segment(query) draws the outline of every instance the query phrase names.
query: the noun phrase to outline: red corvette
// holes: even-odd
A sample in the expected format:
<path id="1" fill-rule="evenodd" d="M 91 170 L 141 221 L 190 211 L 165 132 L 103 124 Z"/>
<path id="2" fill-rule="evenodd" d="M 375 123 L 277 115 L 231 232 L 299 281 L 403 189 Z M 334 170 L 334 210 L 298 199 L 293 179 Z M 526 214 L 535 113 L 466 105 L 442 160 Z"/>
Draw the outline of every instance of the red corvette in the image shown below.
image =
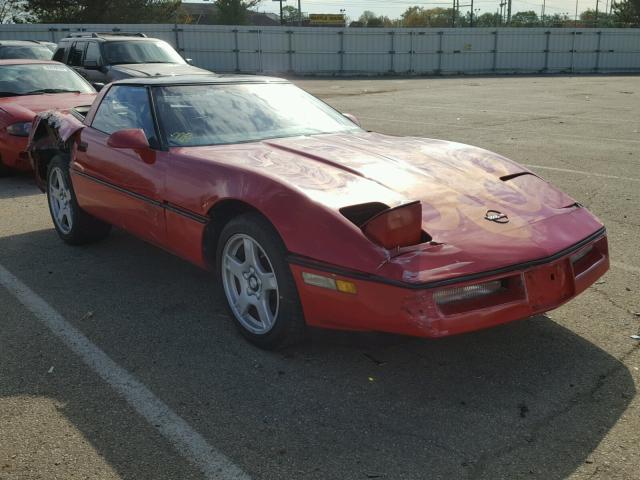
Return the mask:
<path id="1" fill-rule="evenodd" d="M 74 111 L 42 116 L 32 131 L 29 148 L 39 184 L 47 193 L 55 230 L 64 241 L 74 244 L 101 239 L 113 224 L 200 266 L 215 271 L 233 318 L 246 338 L 266 349 L 297 341 L 307 325 L 341 329 L 383 331 L 433 338 L 475 330 L 552 310 L 582 292 L 609 268 L 607 238 L 603 225 L 582 206 L 532 172 L 503 157 L 475 147 L 440 140 L 396 137 L 366 132 L 349 118 L 284 80 L 263 77 L 201 76 L 124 80 L 104 88 L 86 116 Z"/>
<path id="2" fill-rule="evenodd" d="M 91 104 L 95 97 L 95 89 L 73 70 L 57 62 L 42 60 L 13 59 L 15 60 L 0 60 L 0 176 L 7 175 L 13 170 L 31 170 L 31 165 L 26 150 L 28 136 L 36 113 L 51 109 L 62 109 Z"/>

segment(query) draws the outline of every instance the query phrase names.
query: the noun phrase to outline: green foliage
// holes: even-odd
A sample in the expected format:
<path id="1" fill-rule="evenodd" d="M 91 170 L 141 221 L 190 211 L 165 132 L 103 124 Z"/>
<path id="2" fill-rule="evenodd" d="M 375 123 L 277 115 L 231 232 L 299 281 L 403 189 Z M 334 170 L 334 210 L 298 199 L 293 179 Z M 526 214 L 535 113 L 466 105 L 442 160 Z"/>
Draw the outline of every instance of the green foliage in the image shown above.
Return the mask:
<path id="1" fill-rule="evenodd" d="M 288 22 L 293 22 L 298 20 L 299 16 L 299 10 L 296 8 L 292 6 L 288 5 L 289 6 L 284 6 L 282 10 L 282 18 L 285 23 Z"/>
<path id="2" fill-rule="evenodd" d="M 531 11 L 518 12 L 512 15 L 511 20 L 511 27 L 532 27 L 540 25 L 540 22 L 538 16 L 535 11 L 529 10 Z"/>
<path id="3" fill-rule="evenodd" d="M 625 26 L 636 27 L 640 26 L 640 0 L 624 0 L 620 2 L 614 2 L 613 7 L 614 14 L 616 21 L 620 23 L 620 26 Z"/>
<path id="4" fill-rule="evenodd" d="M 171 22 L 180 4 L 180 0 L 104 0 L 100 1 L 90 0 L 24 0 L 24 9 L 34 20 L 43 23 L 152 23 Z"/>
<path id="5" fill-rule="evenodd" d="M 236 25 L 242 25 L 247 23 L 247 13 L 249 9 L 256 6 L 261 0 L 216 0 L 215 4 L 218 10 L 217 20 L 219 24 Z"/>
<path id="6" fill-rule="evenodd" d="M 453 15 L 453 9 L 436 8 L 428 9 L 422 7 L 414 6 L 408 8 L 402 15 L 403 25 L 407 27 L 446 27 L 451 26 Z"/>

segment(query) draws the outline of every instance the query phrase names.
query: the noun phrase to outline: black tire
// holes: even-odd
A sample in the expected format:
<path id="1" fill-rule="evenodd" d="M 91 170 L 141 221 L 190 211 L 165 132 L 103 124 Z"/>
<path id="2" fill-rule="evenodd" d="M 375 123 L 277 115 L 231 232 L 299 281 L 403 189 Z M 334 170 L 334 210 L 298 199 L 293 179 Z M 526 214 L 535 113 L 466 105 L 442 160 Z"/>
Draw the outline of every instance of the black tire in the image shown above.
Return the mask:
<path id="1" fill-rule="evenodd" d="M 252 343 L 260 348 L 270 350 L 281 348 L 295 344 L 303 340 L 306 332 L 306 326 L 296 286 L 289 266 L 285 259 L 286 250 L 282 241 L 274 227 L 262 215 L 255 213 L 247 213 L 230 220 L 223 228 L 217 243 L 216 258 L 216 271 L 220 292 L 220 296 L 224 301 L 231 316 L 242 335 Z M 239 319 L 231 305 L 231 301 L 225 290 L 224 277 L 226 270 L 223 264 L 223 254 L 228 243 L 240 235 L 247 236 L 254 240 L 266 255 L 268 264 L 271 267 L 277 281 L 277 295 L 279 301 L 273 325 L 266 333 L 255 333 L 249 330 Z M 248 281 L 246 285 L 240 288 L 249 288 Z"/>
<path id="2" fill-rule="evenodd" d="M 56 232 L 63 241 L 71 245 L 80 245 L 101 240 L 107 236 L 111 229 L 111 225 L 101 221 L 82 210 L 78 204 L 69 173 L 69 162 L 67 157 L 63 155 L 56 155 L 49 163 L 47 171 L 47 198 L 51 216 Z M 56 218 L 53 205 L 55 202 L 52 197 L 54 177 L 58 173 L 60 174 L 68 191 L 68 197 L 65 201 L 69 208 L 68 218 L 72 220 L 65 225 L 58 224 L 60 223 Z"/>

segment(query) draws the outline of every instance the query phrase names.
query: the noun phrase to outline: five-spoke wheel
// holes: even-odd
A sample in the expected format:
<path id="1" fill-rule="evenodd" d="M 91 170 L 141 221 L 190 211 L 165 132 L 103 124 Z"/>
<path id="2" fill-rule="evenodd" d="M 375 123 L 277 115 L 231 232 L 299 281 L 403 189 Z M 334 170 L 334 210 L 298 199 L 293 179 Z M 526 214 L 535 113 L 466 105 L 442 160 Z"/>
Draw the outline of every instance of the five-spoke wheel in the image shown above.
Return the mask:
<path id="1" fill-rule="evenodd" d="M 285 259 L 286 250 L 280 236 L 266 218 L 257 213 L 247 213 L 231 219 L 221 231 L 217 246 L 217 263 L 220 283 L 231 314 L 244 336 L 262 348 L 272 349 L 297 342 L 304 336 L 305 324 L 296 286 L 290 269 Z"/>

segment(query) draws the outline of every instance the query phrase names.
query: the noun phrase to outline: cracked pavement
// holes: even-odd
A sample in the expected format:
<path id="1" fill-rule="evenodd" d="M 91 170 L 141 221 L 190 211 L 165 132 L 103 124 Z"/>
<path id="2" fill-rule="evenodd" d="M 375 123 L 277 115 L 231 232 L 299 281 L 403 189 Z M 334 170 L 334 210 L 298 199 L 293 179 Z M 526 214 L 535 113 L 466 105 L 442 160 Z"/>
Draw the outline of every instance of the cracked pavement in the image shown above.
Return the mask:
<path id="1" fill-rule="evenodd" d="M 65 247 L 53 233 L 46 202 L 27 175 L 0 180 L 0 263 L 46 300 L 69 321 L 254 479 L 586 479 L 640 479 L 640 343 L 629 336 L 640 332 L 640 208 L 640 76 L 537 77 L 400 79 L 303 79 L 294 81 L 340 110 L 357 115 L 366 128 L 392 134 L 444 138 L 484 147 L 523 163 L 589 207 L 608 226 L 611 255 L 616 264 L 604 278 L 577 299 L 546 315 L 471 334 L 432 341 L 381 334 L 315 331 L 307 343 L 280 353 L 264 352 L 249 346 L 234 330 L 207 274 L 118 230 L 100 244 L 78 248 Z M 0 479 L 198 479 L 201 474 L 0 286 Z"/>

